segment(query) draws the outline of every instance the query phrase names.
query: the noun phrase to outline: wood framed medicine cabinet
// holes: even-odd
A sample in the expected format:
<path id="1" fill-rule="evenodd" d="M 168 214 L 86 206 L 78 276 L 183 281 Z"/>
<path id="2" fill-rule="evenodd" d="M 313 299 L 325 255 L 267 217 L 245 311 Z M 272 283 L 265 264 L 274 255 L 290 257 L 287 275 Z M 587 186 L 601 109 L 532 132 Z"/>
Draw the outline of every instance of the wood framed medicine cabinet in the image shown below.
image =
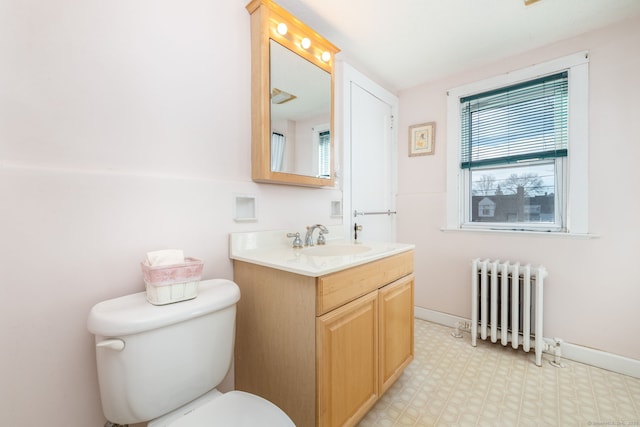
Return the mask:
<path id="1" fill-rule="evenodd" d="M 333 101 L 335 56 L 339 49 L 277 4 L 270 0 L 253 0 L 246 7 L 251 16 L 251 71 L 252 111 L 252 179 L 257 182 L 322 187 L 334 185 Z M 326 159 L 328 154 L 329 161 L 322 163 L 319 159 Z"/>

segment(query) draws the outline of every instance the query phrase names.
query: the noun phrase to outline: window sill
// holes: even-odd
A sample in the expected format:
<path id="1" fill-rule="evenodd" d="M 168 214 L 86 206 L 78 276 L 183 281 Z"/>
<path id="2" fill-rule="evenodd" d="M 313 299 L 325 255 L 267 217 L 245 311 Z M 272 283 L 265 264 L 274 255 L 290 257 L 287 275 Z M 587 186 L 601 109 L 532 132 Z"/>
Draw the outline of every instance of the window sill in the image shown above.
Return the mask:
<path id="1" fill-rule="evenodd" d="M 587 240 L 590 239 L 596 239 L 601 237 L 600 235 L 588 233 L 584 234 L 549 231 L 515 230 L 475 228 L 448 228 L 445 227 L 441 228 L 441 232 L 468 233 L 476 233 L 495 234 L 512 235 L 532 237 L 542 236 L 547 237 L 558 238 L 581 239 Z"/>

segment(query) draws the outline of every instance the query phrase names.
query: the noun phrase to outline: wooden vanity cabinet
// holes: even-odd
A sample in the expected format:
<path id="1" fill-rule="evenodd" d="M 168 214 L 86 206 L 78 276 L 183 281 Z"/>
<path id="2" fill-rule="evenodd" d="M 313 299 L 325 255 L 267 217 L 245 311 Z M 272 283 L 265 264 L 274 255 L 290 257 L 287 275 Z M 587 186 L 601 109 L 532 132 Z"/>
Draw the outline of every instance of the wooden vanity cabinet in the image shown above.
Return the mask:
<path id="1" fill-rule="evenodd" d="M 241 298 L 238 304 L 235 358 L 235 388 L 257 394 L 273 402 L 285 411 L 298 427 L 331 427 L 355 425 L 399 376 L 413 358 L 413 252 L 409 251 L 320 277 L 310 277 L 234 260 L 234 279 L 241 289 Z"/>

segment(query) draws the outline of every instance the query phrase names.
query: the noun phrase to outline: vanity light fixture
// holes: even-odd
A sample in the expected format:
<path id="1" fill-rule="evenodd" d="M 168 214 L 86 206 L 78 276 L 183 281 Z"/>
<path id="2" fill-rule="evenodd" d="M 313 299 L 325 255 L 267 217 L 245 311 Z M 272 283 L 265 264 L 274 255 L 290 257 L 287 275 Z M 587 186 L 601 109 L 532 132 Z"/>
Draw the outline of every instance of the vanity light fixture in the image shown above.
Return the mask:
<path id="1" fill-rule="evenodd" d="M 311 45 L 311 41 L 308 37 L 304 37 L 301 41 L 301 44 L 302 48 L 307 49 L 309 49 Z"/>
<path id="2" fill-rule="evenodd" d="M 281 35 L 286 35 L 288 31 L 288 28 L 286 24 L 282 22 L 277 25 L 277 32 Z"/>
<path id="3" fill-rule="evenodd" d="M 324 51 L 321 56 L 321 59 L 325 62 L 329 62 L 329 61 L 331 58 L 331 53 L 327 51 Z"/>

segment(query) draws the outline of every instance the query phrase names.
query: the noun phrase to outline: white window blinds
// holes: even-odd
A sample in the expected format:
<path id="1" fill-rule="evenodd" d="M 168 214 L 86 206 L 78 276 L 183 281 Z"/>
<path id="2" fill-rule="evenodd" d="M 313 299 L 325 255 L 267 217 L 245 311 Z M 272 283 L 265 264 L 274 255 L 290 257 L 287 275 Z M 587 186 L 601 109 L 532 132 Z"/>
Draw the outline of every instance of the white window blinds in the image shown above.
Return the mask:
<path id="1" fill-rule="evenodd" d="M 461 169 L 513 163 L 529 160 L 567 156 L 568 134 L 568 76 L 566 71 L 514 85 L 469 96 L 460 98 L 461 112 Z"/>

